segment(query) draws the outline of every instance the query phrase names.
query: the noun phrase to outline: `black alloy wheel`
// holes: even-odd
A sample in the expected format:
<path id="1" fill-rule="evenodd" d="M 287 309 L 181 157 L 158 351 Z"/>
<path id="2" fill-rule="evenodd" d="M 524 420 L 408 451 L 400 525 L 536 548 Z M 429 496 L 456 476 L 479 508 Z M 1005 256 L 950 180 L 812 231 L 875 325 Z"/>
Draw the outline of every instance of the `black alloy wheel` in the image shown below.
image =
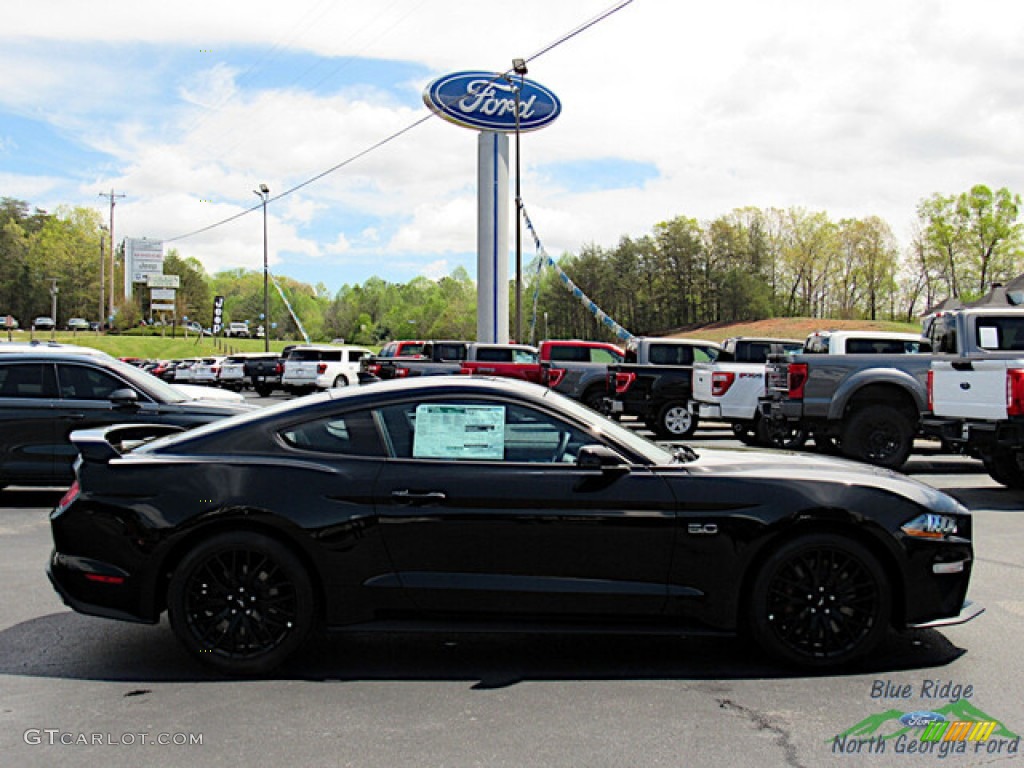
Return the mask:
<path id="1" fill-rule="evenodd" d="M 902 412 L 890 406 L 874 405 L 861 407 L 850 416 L 841 440 L 843 454 L 849 458 L 896 470 L 905 463 L 913 447 L 914 426 Z"/>
<path id="2" fill-rule="evenodd" d="M 877 559 L 859 543 L 834 534 L 810 534 L 790 541 L 770 556 L 756 576 L 751 602 L 750 627 L 754 637 L 763 648 L 775 656 L 794 664 L 819 667 L 845 664 L 870 652 L 884 638 L 889 623 L 892 601 L 887 579 Z"/>
<path id="3" fill-rule="evenodd" d="M 807 437 L 806 431 L 792 426 L 786 422 L 775 422 L 762 416 L 758 421 L 755 427 L 755 434 L 760 445 L 789 450 L 796 450 L 802 447 L 806 443 Z"/>
<path id="4" fill-rule="evenodd" d="M 174 573 L 168 590 L 168 608 L 172 627 L 179 640 L 196 660 L 229 674 L 262 674 L 279 665 L 305 642 L 313 625 L 314 609 L 313 591 L 307 571 L 295 555 L 278 541 L 251 531 L 217 535 L 201 543 L 184 558 Z"/>

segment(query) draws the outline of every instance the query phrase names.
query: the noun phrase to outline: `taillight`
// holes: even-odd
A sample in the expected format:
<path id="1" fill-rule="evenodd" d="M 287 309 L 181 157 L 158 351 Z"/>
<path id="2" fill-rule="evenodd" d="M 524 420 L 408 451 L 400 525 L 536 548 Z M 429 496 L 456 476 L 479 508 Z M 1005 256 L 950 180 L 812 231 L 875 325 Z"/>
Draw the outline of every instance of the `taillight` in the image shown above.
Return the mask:
<path id="1" fill-rule="evenodd" d="M 927 408 L 928 412 L 934 413 L 934 371 L 930 369 L 927 373 Z"/>
<path id="2" fill-rule="evenodd" d="M 731 372 L 714 372 L 712 375 L 712 396 L 722 396 L 727 392 L 734 382 L 735 378 L 735 374 Z"/>
<path id="3" fill-rule="evenodd" d="M 789 398 L 798 400 L 804 398 L 804 389 L 808 375 L 808 365 L 805 363 L 790 363 L 788 369 L 787 386 Z"/>
<path id="4" fill-rule="evenodd" d="M 382 366 L 378 363 L 372 363 L 367 365 L 367 372 L 373 375 L 378 375 Z"/>
<path id="5" fill-rule="evenodd" d="M 73 503 L 80 493 L 80 487 L 79 483 L 76 479 L 58 502 L 58 509 L 62 510 L 69 506 Z"/>
<path id="6" fill-rule="evenodd" d="M 566 369 L 544 369 L 544 375 L 548 386 L 553 388 L 558 386 L 564 378 L 567 372 Z"/>
<path id="7" fill-rule="evenodd" d="M 283 373 L 283 364 L 279 362 L 275 366 L 275 374 L 280 375 Z"/>
<path id="8" fill-rule="evenodd" d="M 403 378 L 408 376 L 410 371 L 407 367 L 395 367 L 395 378 Z"/>
<path id="9" fill-rule="evenodd" d="M 1009 416 L 1019 416 L 1024 415 L 1024 369 L 1008 369 L 1007 373 L 1006 388 L 1007 412 Z"/>
<path id="10" fill-rule="evenodd" d="M 615 381 L 614 386 L 616 394 L 622 394 L 628 391 L 636 379 L 636 373 L 630 372 L 624 373 L 620 372 L 615 374 Z"/>
<path id="11" fill-rule="evenodd" d="M 327 363 L 319 363 L 317 367 L 317 375 L 324 375 L 327 371 Z"/>

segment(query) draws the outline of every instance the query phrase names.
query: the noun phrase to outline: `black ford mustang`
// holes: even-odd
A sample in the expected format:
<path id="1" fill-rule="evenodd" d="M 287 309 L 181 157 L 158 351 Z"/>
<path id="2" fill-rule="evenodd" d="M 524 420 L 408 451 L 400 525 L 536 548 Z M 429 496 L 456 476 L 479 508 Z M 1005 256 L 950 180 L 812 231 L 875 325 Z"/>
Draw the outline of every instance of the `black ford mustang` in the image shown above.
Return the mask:
<path id="1" fill-rule="evenodd" d="M 889 471 L 824 458 L 752 452 L 669 452 L 556 393 L 528 383 L 442 376 L 335 390 L 147 442 L 147 428 L 136 425 L 75 432 L 77 480 L 51 515 L 55 548 L 47 572 L 68 605 L 84 613 L 153 624 L 166 608 L 177 637 L 194 657 L 227 672 L 250 674 L 269 670 L 297 651 L 315 626 L 372 628 L 436 626 L 495 629 L 511 626 L 573 631 L 634 629 L 684 634 L 749 632 L 763 647 L 788 662 L 819 666 L 844 664 L 871 651 L 889 629 L 963 622 L 981 611 L 965 601 L 972 561 L 971 516 L 959 503 L 938 491 Z"/>

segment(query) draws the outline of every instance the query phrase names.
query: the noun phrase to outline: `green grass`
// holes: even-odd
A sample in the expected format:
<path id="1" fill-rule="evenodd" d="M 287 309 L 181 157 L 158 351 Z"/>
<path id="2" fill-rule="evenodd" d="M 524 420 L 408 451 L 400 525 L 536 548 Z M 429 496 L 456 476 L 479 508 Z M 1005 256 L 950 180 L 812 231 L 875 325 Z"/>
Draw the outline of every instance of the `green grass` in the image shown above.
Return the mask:
<path id="1" fill-rule="evenodd" d="M 191 333 L 186 341 L 179 330 L 177 338 L 154 336 L 123 336 L 98 334 L 94 332 L 81 332 L 76 334 L 68 332 L 58 332 L 52 336 L 60 343 L 96 348 L 116 357 L 135 357 L 151 359 L 167 359 L 228 354 L 236 352 L 264 352 L 264 339 L 213 339 L 209 337 L 199 337 Z M 12 333 L 12 341 L 26 343 L 30 341 L 32 335 L 26 331 Z M 296 342 L 272 341 L 270 345 L 272 351 L 280 351 L 286 346 Z M 50 341 L 51 333 L 36 333 L 35 338 L 42 341 Z M 0 339 L 7 341 L 6 333 L 0 332 Z"/>

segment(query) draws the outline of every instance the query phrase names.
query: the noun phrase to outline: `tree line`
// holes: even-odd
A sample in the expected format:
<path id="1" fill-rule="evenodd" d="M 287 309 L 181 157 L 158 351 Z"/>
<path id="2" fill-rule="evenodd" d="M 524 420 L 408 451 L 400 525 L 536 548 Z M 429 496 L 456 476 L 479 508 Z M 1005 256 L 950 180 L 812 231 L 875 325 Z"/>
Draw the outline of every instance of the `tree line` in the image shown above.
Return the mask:
<path id="1" fill-rule="evenodd" d="M 557 263 L 599 307 L 634 334 L 649 335 L 702 324 L 792 316 L 840 319 L 911 320 L 947 296 L 970 300 L 984 294 L 994 282 L 1006 282 L 1024 271 L 1019 194 L 978 185 L 958 195 L 933 195 L 919 202 L 911 243 L 902 250 L 887 222 L 877 217 L 834 220 L 827 213 L 799 208 L 739 208 L 708 222 L 682 216 L 654 225 L 651 234 L 623 238 L 613 247 L 588 246 L 560 258 Z M 106 235 L 100 214 L 93 209 L 61 207 L 51 214 L 10 198 L 0 198 L 0 313 L 9 312 L 26 324 L 33 316 L 49 314 L 53 278 L 59 287 L 59 322 L 73 316 L 96 318 L 99 311 L 100 252 Z M 311 339 L 340 339 L 369 345 L 394 338 L 474 338 L 477 294 L 471 276 L 461 267 L 440 281 L 419 277 L 401 285 L 373 277 L 358 285 L 345 285 L 332 297 L 326 287 L 278 277 L 279 284 Z M 199 261 L 171 249 L 165 257 L 164 273 L 181 275 L 177 314 L 210 326 L 213 295 L 224 295 L 226 319 L 264 325 L 262 271 L 239 269 L 208 275 Z M 586 308 L 565 289 L 555 269 L 524 269 L 523 340 L 551 337 L 607 337 Z M 276 289 L 270 287 L 270 334 L 276 338 L 299 338 L 299 330 Z M 148 314 L 142 297 L 117 301 L 116 326 L 135 325 Z M 115 286 L 122 285 L 123 253 L 115 252 Z"/>

